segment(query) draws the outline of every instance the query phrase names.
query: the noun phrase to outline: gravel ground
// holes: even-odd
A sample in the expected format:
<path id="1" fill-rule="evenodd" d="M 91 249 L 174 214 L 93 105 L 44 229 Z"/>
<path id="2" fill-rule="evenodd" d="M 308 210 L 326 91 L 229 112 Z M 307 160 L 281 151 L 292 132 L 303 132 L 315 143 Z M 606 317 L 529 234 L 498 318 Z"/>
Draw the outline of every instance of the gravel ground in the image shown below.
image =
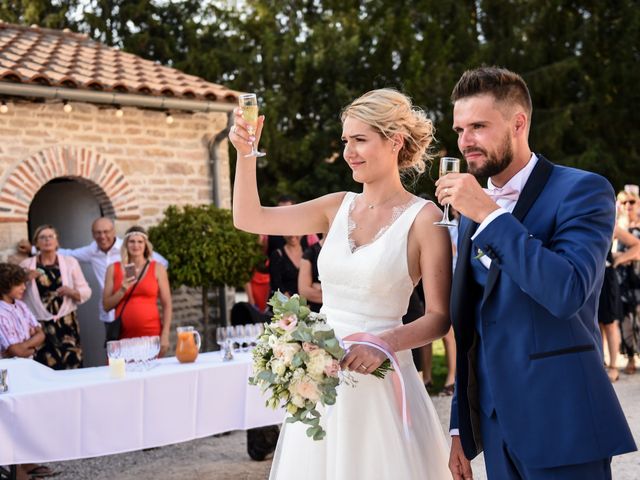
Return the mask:
<path id="1" fill-rule="evenodd" d="M 49 464 L 53 469 L 61 473 L 55 479 L 64 480 L 81 480 L 85 479 L 104 480 L 260 480 L 267 479 L 271 460 L 260 462 L 251 461 L 246 453 L 246 436 L 244 432 L 237 431 L 226 435 L 206 438 L 150 450 L 96 458 Z M 637 442 L 640 443 L 640 373 L 632 376 L 621 374 L 620 380 L 614 385 Z M 640 476 L 640 452 L 633 453 L 613 458 L 613 479 L 618 480 L 637 480 Z M 450 398 L 434 397 L 432 399 L 445 429 L 448 423 Z M 474 479 L 485 480 L 483 461 L 480 457 L 473 461 Z"/>

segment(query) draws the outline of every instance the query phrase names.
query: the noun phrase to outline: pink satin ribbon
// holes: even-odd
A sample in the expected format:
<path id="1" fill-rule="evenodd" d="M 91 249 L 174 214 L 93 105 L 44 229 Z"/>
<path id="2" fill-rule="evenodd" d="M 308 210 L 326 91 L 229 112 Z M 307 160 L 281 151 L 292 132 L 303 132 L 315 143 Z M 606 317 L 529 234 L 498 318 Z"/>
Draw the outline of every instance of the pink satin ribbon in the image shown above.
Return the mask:
<path id="1" fill-rule="evenodd" d="M 353 344 L 366 345 L 377 349 L 386 355 L 393 367 L 393 371 L 389 373 L 393 382 L 395 398 L 402 415 L 404 431 L 407 438 L 409 438 L 409 430 L 410 420 L 406 398 L 406 393 L 404 381 L 401 373 L 398 359 L 395 353 L 389 345 L 379 337 L 372 334 L 362 332 L 349 335 L 342 339 L 345 344 Z"/>

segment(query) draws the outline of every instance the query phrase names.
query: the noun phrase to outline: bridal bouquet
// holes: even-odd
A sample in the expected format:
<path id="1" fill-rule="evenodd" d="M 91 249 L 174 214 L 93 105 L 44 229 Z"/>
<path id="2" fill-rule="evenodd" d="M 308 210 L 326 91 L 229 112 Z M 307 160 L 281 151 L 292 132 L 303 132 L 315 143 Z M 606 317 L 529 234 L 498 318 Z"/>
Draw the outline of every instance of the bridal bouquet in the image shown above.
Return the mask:
<path id="1" fill-rule="evenodd" d="M 316 408 L 319 402 L 323 405 L 333 405 L 336 401 L 336 388 L 345 375 L 340 372 L 339 363 L 346 352 L 327 323 L 324 315 L 315 313 L 308 308 L 306 300 L 297 294 L 289 298 L 277 291 L 268 303 L 273 309 L 273 317 L 271 323 L 265 325 L 265 330 L 258 339 L 257 345 L 253 350 L 253 376 L 248 380 L 251 384 L 260 386 L 263 392 L 269 391 L 270 395 L 265 404 L 275 409 L 283 405 L 289 414 L 288 423 L 301 422 L 309 426 L 306 434 L 316 440 L 321 440 L 326 433 L 320 425 L 320 414 Z M 372 374 L 382 379 L 391 369 L 390 361 L 386 361 Z"/>

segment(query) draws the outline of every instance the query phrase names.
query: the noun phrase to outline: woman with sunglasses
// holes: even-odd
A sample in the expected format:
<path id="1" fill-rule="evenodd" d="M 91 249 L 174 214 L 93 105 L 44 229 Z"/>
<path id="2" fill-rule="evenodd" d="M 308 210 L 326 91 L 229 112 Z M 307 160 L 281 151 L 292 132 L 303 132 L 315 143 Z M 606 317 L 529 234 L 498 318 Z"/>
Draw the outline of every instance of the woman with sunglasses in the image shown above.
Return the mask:
<path id="1" fill-rule="evenodd" d="M 621 351 L 629 360 L 623 372 L 633 374 L 636 370 L 635 356 L 640 352 L 640 261 L 636 260 L 619 266 L 617 270 L 620 283 L 620 291 L 623 309 L 623 316 L 621 324 L 622 341 L 621 346 Z M 635 193 L 628 191 L 621 191 L 617 197 L 619 209 L 619 215 L 618 226 L 627 231 L 637 238 L 640 238 L 640 219 L 638 215 L 639 198 Z M 623 252 L 628 248 L 624 243 L 618 242 L 618 251 Z"/>

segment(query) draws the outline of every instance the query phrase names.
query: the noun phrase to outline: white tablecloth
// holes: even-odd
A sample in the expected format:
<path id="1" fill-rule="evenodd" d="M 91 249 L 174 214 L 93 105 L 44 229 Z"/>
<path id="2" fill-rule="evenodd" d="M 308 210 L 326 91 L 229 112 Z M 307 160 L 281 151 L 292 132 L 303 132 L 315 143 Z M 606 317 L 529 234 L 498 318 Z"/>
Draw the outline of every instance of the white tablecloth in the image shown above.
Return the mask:
<path id="1" fill-rule="evenodd" d="M 108 367 L 63 371 L 54 371 L 32 360 L 18 359 L 0 360 L 0 368 L 8 370 L 9 392 L 0 395 L 0 465 L 60 461 L 118 453 L 182 442 L 223 432 L 282 423 L 284 410 L 274 411 L 265 407 L 262 395 L 257 387 L 248 385 L 247 380 L 251 373 L 251 362 L 249 354 L 237 354 L 232 362 L 222 362 L 220 353 L 200 354 L 195 364 L 180 364 L 174 357 L 162 359 L 157 367 L 145 372 L 127 372 L 126 379 L 110 380 Z"/>

